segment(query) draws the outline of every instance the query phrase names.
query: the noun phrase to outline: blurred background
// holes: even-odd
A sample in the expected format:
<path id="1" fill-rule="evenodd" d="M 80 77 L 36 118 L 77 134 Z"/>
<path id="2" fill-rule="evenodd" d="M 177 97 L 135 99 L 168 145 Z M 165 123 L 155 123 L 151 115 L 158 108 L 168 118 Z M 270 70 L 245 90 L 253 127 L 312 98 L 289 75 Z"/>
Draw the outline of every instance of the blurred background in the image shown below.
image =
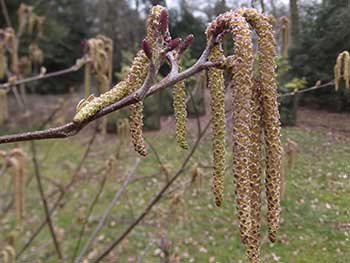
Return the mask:
<path id="1" fill-rule="evenodd" d="M 170 31 L 173 37 L 195 36 L 194 42 L 184 56 L 182 63 L 185 68 L 191 66 L 200 55 L 206 44 L 205 30 L 209 22 L 223 12 L 241 7 L 254 7 L 269 16 L 275 31 L 277 50 L 277 77 L 279 94 L 284 95 L 279 98 L 285 152 L 283 192 L 283 218 L 279 241 L 270 245 L 264 235 L 262 254 L 263 262 L 350 262 L 350 209 L 349 205 L 350 147 L 350 93 L 342 80 L 337 91 L 334 86 L 334 69 L 338 54 L 346 50 L 350 51 L 350 0 L 123 0 L 1 0 L 0 28 L 13 27 L 18 37 L 19 71 L 2 75 L 1 84 L 8 83 L 14 75 L 16 80 L 68 69 L 85 55 L 87 40 L 101 34 L 113 40 L 113 63 L 111 81 L 114 84 L 122 80 L 145 35 L 146 18 L 151 7 L 158 4 L 168 7 L 170 15 Z M 244 250 L 239 240 L 233 200 L 234 194 L 231 177 L 227 178 L 226 202 L 222 208 L 214 208 L 210 188 L 212 164 L 210 135 L 206 137 L 184 172 L 183 178 L 173 186 L 160 203 L 139 226 L 104 262 L 244 262 Z M 123 184 L 138 157 L 132 150 L 127 133 L 127 110 L 108 115 L 105 133 L 99 133 L 85 158 L 81 159 L 94 132 L 93 125 L 71 139 L 37 142 L 37 153 L 49 208 L 58 207 L 56 212 L 52 214 L 55 230 L 68 262 L 76 256 L 92 232 L 104 210 Z M 115 206 L 93 246 L 86 255 L 88 260 L 93 259 L 134 219 L 153 196 L 178 168 L 184 155 L 175 143 L 174 130 L 175 125 L 171 90 L 167 89 L 145 100 L 145 136 L 151 148 L 149 155 L 138 164 L 132 183 Z M 16 92 L 8 91 L 6 108 L 0 109 L 0 135 L 60 125 L 71 120 L 77 104 L 84 96 L 84 68 L 54 77 L 25 83 Z M 24 170 L 27 177 L 25 195 L 26 215 L 21 224 L 15 212 L 12 195 L 11 167 L 3 160 L 0 195 L 2 246 L 10 245 L 16 249 L 18 262 L 58 262 L 48 228 L 37 228 L 45 217 L 35 181 L 35 166 L 33 150 L 28 142 L 1 146 L 4 156 L 15 147 L 26 153 L 27 159 Z M 192 144 L 211 116 L 205 71 L 187 80 L 188 106 L 188 141 Z M 32 30 L 21 32 L 21 18 L 19 10 L 21 3 L 33 7 L 32 12 L 39 17 Z M 96 76 L 92 75 L 90 92 L 96 94 L 101 92 Z M 229 36 L 225 41 L 225 53 L 233 53 Z M 165 67 L 160 70 L 159 80 L 166 75 L 169 69 Z M 45 122 L 55 110 L 49 125 Z M 61 190 L 64 196 L 56 203 Z M 100 201 L 90 206 L 95 197 Z M 29 69 L 25 57 L 31 60 Z M 226 173 L 230 174 L 231 162 Z M 233 126 L 228 121 L 228 130 Z M 299 92 L 310 88 L 309 92 Z"/>

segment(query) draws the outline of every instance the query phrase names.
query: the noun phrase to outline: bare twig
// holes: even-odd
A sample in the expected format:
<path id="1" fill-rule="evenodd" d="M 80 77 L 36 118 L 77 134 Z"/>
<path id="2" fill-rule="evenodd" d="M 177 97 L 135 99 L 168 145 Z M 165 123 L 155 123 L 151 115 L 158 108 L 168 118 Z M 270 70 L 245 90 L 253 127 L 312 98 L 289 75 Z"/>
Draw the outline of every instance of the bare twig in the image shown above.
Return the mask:
<path id="1" fill-rule="evenodd" d="M 74 262 L 76 263 L 80 263 L 88 250 L 89 249 L 96 238 L 100 231 L 103 227 L 105 223 L 108 216 L 113 208 L 116 204 L 129 183 L 132 176 L 136 170 L 140 162 L 140 159 L 137 159 L 132 169 L 129 173 L 121 188 L 117 191 L 113 199 L 105 210 L 101 218 L 100 219 L 98 224 L 94 231 L 91 235 L 77 258 Z"/>
<path id="2" fill-rule="evenodd" d="M 12 88 L 19 85 L 39 80 L 47 79 L 48 78 L 55 77 L 59 76 L 78 71 L 87 61 L 87 58 L 83 58 L 77 60 L 76 64 L 68 68 L 61 70 L 45 74 L 39 74 L 35 76 L 23 79 L 21 79 L 17 81 L 0 84 L 0 89 Z"/>
<path id="3" fill-rule="evenodd" d="M 12 27 L 12 24 L 9 16 L 7 7 L 5 1 L 6 0 L 0 0 L 2 12 L 5 19 L 6 23 L 8 27 Z"/>
<path id="4" fill-rule="evenodd" d="M 99 262 L 103 259 L 118 245 L 126 238 L 129 234 L 145 217 L 151 210 L 162 198 L 171 185 L 176 181 L 183 172 L 191 159 L 197 148 L 203 136 L 204 136 L 210 125 L 211 121 L 210 120 L 205 127 L 202 132 L 197 138 L 193 146 L 184 160 L 180 168 L 170 180 L 158 193 L 152 200 L 138 217 L 134 220 L 132 224 L 130 224 L 122 234 L 100 255 L 98 257 L 94 262 L 95 263 Z"/>
<path id="5" fill-rule="evenodd" d="M 35 143 L 33 140 L 31 143 L 31 147 L 33 155 L 32 160 L 33 160 L 35 176 L 36 178 L 39 191 L 41 199 L 43 204 L 46 217 L 46 220 L 49 226 L 49 228 L 58 257 L 63 262 L 63 258 L 59 243 L 58 242 L 55 232 L 48 205 L 43 188 L 43 185 L 42 185 L 40 172 L 39 165 L 37 161 L 36 152 L 36 148 Z"/>
<path id="6" fill-rule="evenodd" d="M 297 90 L 292 92 L 281 94 L 280 93 L 278 97 L 282 97 L 293 96 L 302 93 L 308 92 L 322 88 L 328 87 L 330 86 L 334 86 L 334 81 L 331 81 L 321 85 L 317 85 L 307 88 L 299 90 Z"/>
<path id="7" fill-rule="evenodd" d="M 95 197 L 90 206 L 86 216 L 83 222 L 83 224 L 80 231 L 78 241 L 75 248 L 71 261 L 74 262 L 74 258 L 75 259 L 80 248 L 81 241 L 85 231 L 86 226 L 88 222 L 88 220 L 92 213 L 96 204 L 97 204 L 100 197 L 103 191 L 105 184 L 107 180 L 108 174 L 106 171 L 105 173 L 101 183 L 98 191 Z"/>

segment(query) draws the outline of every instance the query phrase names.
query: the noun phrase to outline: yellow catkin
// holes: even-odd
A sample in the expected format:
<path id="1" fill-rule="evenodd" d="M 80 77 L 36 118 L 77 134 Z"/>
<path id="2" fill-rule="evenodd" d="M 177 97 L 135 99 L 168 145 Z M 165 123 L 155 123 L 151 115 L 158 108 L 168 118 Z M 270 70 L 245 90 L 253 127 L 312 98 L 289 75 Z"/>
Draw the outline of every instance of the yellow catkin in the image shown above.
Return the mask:
<path id="1" fill-rule="evenodd" d="M 282 47 L 281 49 L 282 57 L 286 59 L 288 58 L 289 39 L 289 21 L 288 17 L 284 16 L 281 18 L 282 26 L 281 25 L 282 33 Z"/>
<path id="2" fill-rule="evenodd" d="M 247 256 L 250 261 L 255 263 L 260 262 L 260 241 L 261 237 L 260 230 L 261 203 L 262 177 L 262 114 L 261 87 L 261 82 L 255 78 L 252 91 L 251 108 L 252 106 L 251 123 L 251 161 L 249 169 L 250 171 L 251 197 L 250 204 L 251 202 L 251 233 L 247 248 Z"/>
<path id="3" fill-rule="evenodd" d="M 350 86 L 350 56 L 348 51 L 344 51 L 338 55 L 334 69 L 335 87 L 336 92 L 339 88 L 340 81 L 343 79 L 345 82 L 346 88 L 347 90 Z"/>
<path id="4" fill-rule="evenodd" d="M 19 29 L 18 31 L 20 36 L 23 32 L 24 32 L 27 25 L 31 16 L 32 16 L 33 8 L 32 6 L 27 5 L 23 3 L 22 2 L 17 12 L 18 16 L 19 24 Z"/>
<path id="5" fill-rule="evenodd" d="M 112 89 L 98 97 L 96 97 L 79 110 L 75 116 L 74 119 L 75 122 L 81 122 L 93 116 L 96 112 L 109 105 L 119 100 L 132 92 L 128 87 L 128 81 L 135 82 L 135 78 L 138 78 L 144 80 L 146 76 L 147 72 L 148 64 L 148 60 L 143 51 L 144 50 L 140 50 L 135 57 L 132 63 L 132 65 L 124 81 L 121 82 L 115 86 Z M 148 21 L 147 32 L 147 38 L 151 40 L 156 37 L 156 33 L 150 28 L 156 29 L 157 22 L 156 21 L 159 15 L 155 17 L 154 13 L 159 13 L 162 9 L 157 6 L 152 8 L 152 11 Z M 93 48 L 89 53 L 92 62 L 96 60 L 96 44 L 92 45 L 91 46 L 89 42 L 89 48 Z M 152 40 L 151 43 L 153 43 L 156 41 Z"/>
<path id="6" fill-rule="evenodd" d="M 11 71 L 15 74 L 17 73 L 18 67 L 18 39 L 13 28 L 9 27 L 5 29 L 4 33 L 6 46 L 10 48 L 11 56 Z"/>
<path id="7" fill-rule="evenodd" d="M 212 130 L 213 136 L 212 140 L 214 168 L 212 183 L 212 189 L 214 196 L 216 205 L 219 206 L 223 203 L 223 189 L 226 160 L 225 139 L 225 110 L 224 99 L 225 95 L 224 78 L 223 70 L 214 68 L 210 68 L 208 71 L 208 87 L 210 91 L 211 103 L 211 110 L 213 118 L 213 125 Z M 209 60 L 217 60 L 223 58 L 223 50 L 221 44 L 216 44 L 212 49 L 209 56 Z"/>
<path id="8" fill-rule="evenodd" d="M 209 26 L 207 30 L 208 33 L 230 29 L 233 36 L 235 62 L 231 70 L 233 89 L 233 151 L 234 155 L 233 164 L 233 171 L 236 187 L 235 191 L 236 195 L 237 212 L 239 221 L 241 241 L 246 244 L 249 239 L 251 224 L 250 197 L 250 181 L 248 168 L 250 163 L 250 130 L 251 106 L 250 106 L 252 82 L 253 51 L 250 28 L 243 17 L 232 12 L 227 12 L 217 17 Z"/>
<path id="9" fill-rule="evenodd" d="M 281 208 L 280 205 L 280 178 L 282 159 L 282 147 L 280 139 L 280 118 L 278 109 L 277 94 L 277 88 L 275 76 L 275 69 L 276 45 L 272 28 L 267 17 L 259 13 L 256 9 L 242 8 L 236 12 L 243 15 L 256 31 L 258 36 L 259 75 L 261 82 L 263 117 L 264 135 L 266 146 L 266 192 L 268 209 L 267 218 L 269 229 L 269 238 L 273 243 L 276 239 L 276 236 L 279 225 Z"/>
<path id="10" fill-rule="evenodd" d="M 7 92 L 9 91 L 1 89 L 0 92 L 0 124 L 2 124 L 7 120 L 8 116 L 8 109 L 7 96 Z"/>
<path id="11" fill-rule="evenodd" d="M 176 124 L 176 138 L 177 142 L 181 148 L 186 149 L 188 149 L 188 144 L 186 140 L 186 121 L 187 117 L 186 104 L 186 92 L 185 81 L 181 81 L 176 84 L 173 88 L 173 105 Z"/>
<path id="12" fill-rule="evenodd" d="M 3 251 L 6 251 L 7 255 L 7 257 L 8 263 L 15 263 L 16 256 L 16 252 L 14 248 L 14 247 L 8 245 L 6 246 L 5 247 Z"/>
<path id="13" fill-rule="evenodd" d="M 13 171 L 13 191 L 15 203 L 16 217 L 18 222 L 22 221 L 24 217 L 24 169 L 26 158 L 26 156 L 24 152 L 19 148 L 14 148 L 10 153 L 10 158 L 8 164 L 12 167 Z"/>
<path id="14" fill-rule="evenodd" d="M 39 64 L 39 65 L 43 63 L 44 58 L 44 54 L 43 52 L 36 43 L 32 43 L 29 47 L 29 55 L 30 61 L 35 62 L 33 63 Z"/>

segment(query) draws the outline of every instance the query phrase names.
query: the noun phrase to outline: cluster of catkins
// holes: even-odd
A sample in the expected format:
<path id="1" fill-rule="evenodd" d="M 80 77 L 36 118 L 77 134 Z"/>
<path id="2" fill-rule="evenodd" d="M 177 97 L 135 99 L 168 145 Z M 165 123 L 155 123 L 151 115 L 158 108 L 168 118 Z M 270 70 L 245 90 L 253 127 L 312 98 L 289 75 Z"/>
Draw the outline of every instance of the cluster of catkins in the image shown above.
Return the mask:
<path id="1" fill-rule="evenodd" d="M 172 39 L 168 30 L 168 12 L 163 6 L 154 6 L 151 10 L 147 23 L 147 35 L 141 44 L 142 49 L 137 54 L 133 61 L 130 69 L 125 79 L 117 84 L 110 90 L 102 94 L 98 97 L 91 97 L 79 104 L 77 108 L 77 112 L 73 120 L 76 123 L 82 122 L 90 118 L 100 110 L 109 105 L 119 100 L 141 88 L 146 79 L 150 64 L 157 70 L 161 65 L 164 60 L 166 52 L 177 49 L 181 52 L 187 48 L 193 37 L 189 37 L 182 41 L 179 39 Z M 143 156 L 147 154 L 142 132 L 143 124 L 143 102 L 141 101 L 130 105 L 130 122 L 129 120 L 131 138 L 136 152 Z M 184 128 L 185 111 L 185 100 L 184 83 L 180 83 L 176 85 L 174 93 L 174 105 L 176 105 L 176 115 L 177 123 Z M 178 127 L 177 133 L 178 142 L 183 141 L 180 145 L 187 149 L 186 143 L 184 140 L 185 136 Z"/>
<path id="2" fill-rule="evenodd" d="M 350 56 L 348 51 L 344 51 L 338 55 L 334 69 L 335 87 L 336 92 L 339 88 L 340 82 L 342 79 L 344 80 L 346 89 L 350 89 Z"/>
<path id="3" fill-rule="evenodd" d="M 207 33 L 208 40 L 213 38 L 217 40 L 212 48 L 208 59 L 212 61 L 219 60 L 225 60 L 221 44 L 222 34 L 228 32 L 233 35 L 234 53 L 223 65 L 229 70 L 232 77 L 233 117 L 233 129 L 234 175 L 236 186 L 236 199 L 239 223 L 242 242 L 247 246 L 247 255 L 251 263 L 260 261 L 260 219 L 263 166 L 265 170 L 265 186 L 268 206 L 267 219 L 269 227 L 269 239 L 274 243 L 279 225 L 280 211 L 280 180 L 282 149 L 280 141 L 280 128 L 275 75 L 275 40 L 269 18 L 259 13 L 254 9 L 242 8 L 235 11 L 227 12 L 219 16 L 208 26 Z M 168 30 L 168 13 L 163 7 L 154 6 L 148 20 L 146 39 L 142 43 L 142 49 L 137 54 L 125 79 L 119 83 L 113 88 L 97 97 L 91 97 L 78 107 L 74 122 L 81 123 L 93 117 L 98 111 L 130 94 L 139 89 L 146 79 L 149 67 L 153 66 L 157 69 L 162 63 L 166 53 L 173 50 L 172 55 L 179 62 L 181 52 L 186 49 L 192 40 L 192 36 L 187 37 L 184 42 L 178 39 L 171 39 Z M 224 100 L 225 94 L 223 69 L 211 67 L 208 71 L 208 84 L 211 95 L 211 104 L 213 119 L 213 142 L 214 170 L 212 187 L 215 198 L 215 202 L 219 207 L 223 200 L 223 187 L 225 168 L 225 109 Z M 184 82 L 179 82 L 173 89 L 177 141 L 182 148 L 188 148 L 186 140 L 186 95 Z M 143 102 L 139 101 L 131 106 L 130 130 L 135 150 L 142 155 L 147 154 L 142 134 Z M 253 75 L 253 66 L 254 60 L 251 27 L 258 34 L 258 69 Z"/>
<path id="4" fill-rule="evenodd" d="M 20 35 L 26 31 L 27 33 L 32 34 L 33 32 L 37 32 L 38 37 L 42 37 L 43 35 L 43 29 L 44 23 L 46 18 L 44 16 L 40 16 L 36 15 L 33 11 L 33 6 L 27 5 L 23 3 L 22 2 L 17 12 L 18 13 L 19 23 L 19 35 Z"/>
<path id="5" fill-rule="evenodd" d="M 232 61 L 226 65 L 232 76 L 233 142 L 233 168 L 237 209 L 241 239 L 247 250 L 247 256 L 250 262 L 260 262 L 260 220 L 262 180 L 264 161 L 266 165 L 265 172 L 265 188 L 267 199 L 267 220 L 269 228 L 269 238 L 273 243 L 276 238 L 276 233 L 279 226 L 280 210 L 280 180 L 282 149 L 280 139 L 280 127 L 275 76 L 275 41 L 271 24 L 269 18 L 259 13 L 254 9 L 242 8 L 235 11 L 229 11 L 217 17 L 207 28 L 207 38 L 219 38 L 224 33 L 231 33 L 233 37 L 234 52 Z M 224 83 L 223 70 L 213 68 L 208 71 L 210 95 L 213 118 L 213 146 L 214 170 L 212 186 L 216 204 L 221 205 L 223 197 L 223 186 L 225 166 L 225 122 L 224 99 Z M 254 60 L 251 27 L 255 31 L 258 37 L 258 72 L 253 72 L 253 66 Z M 223 54 L 221 43 L 217 43 L 211 51 L 210 60 L 222 59 Z"/>

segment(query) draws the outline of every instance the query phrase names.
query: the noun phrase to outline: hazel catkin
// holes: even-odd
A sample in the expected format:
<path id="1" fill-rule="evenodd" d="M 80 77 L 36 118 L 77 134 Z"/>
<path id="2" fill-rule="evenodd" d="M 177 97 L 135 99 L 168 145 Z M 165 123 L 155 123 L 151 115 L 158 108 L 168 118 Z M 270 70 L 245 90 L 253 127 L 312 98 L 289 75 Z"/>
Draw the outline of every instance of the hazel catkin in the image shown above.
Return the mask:
<path id="1" fill-rule="evenodd" d="M 280 203 L 280 179 L 282 156 L 282 147 L 280 139 L 280 126 L 277 96 L 277 88 L 275 76 L 275 69 L 276 45 L 273 33 L 272 27 L 269 22 L 267 17 L 259 13 L 257 10 L 249 8 L 240 8 L 237 12 L 246 18 L 256 31 L 258 36 L 259 75 L 261 82 L 263 117 L 264 134 L 266 146 L 266 192 L 268 209 L 267 218 L 269 229 L 269 238 L 272 243 L 276 240 L 276 234 L 279 227 L 280 215 L 281 210 Z"/>
<path id="2" fill-rule="evenodd" d="M 186 121 L 187 117 L 186 104 L 186 92 L 185 83 L 186 82 L 182 81 L 176 84 L 173 88 L 173 105 L 176 124 L 176 140 L 180 147 L 184 149 L 188 149 L 188 144 L 186 140 Z"/>
<path id="3" fill-rule="evenodd" d="M 214 196 L 216 205 L 219 206 L 223 203 L 223 189 L 225 169 L 226 162 L 225 137 L 225 110 L 224 99 L 225 95 L 224 78 L 223 70 L 214 68 L 210 68 L 208 71 L 208 87 L 210 91 L 211 105 L 211 110 L 213 118 L 212 137 L 214 169 L 212 183 L 212 189 Z M 223 52 L 221 44 L 216 44 L 212 49 L 208 59 L 212 61 L 215 60 L 223 58 Z"/>

